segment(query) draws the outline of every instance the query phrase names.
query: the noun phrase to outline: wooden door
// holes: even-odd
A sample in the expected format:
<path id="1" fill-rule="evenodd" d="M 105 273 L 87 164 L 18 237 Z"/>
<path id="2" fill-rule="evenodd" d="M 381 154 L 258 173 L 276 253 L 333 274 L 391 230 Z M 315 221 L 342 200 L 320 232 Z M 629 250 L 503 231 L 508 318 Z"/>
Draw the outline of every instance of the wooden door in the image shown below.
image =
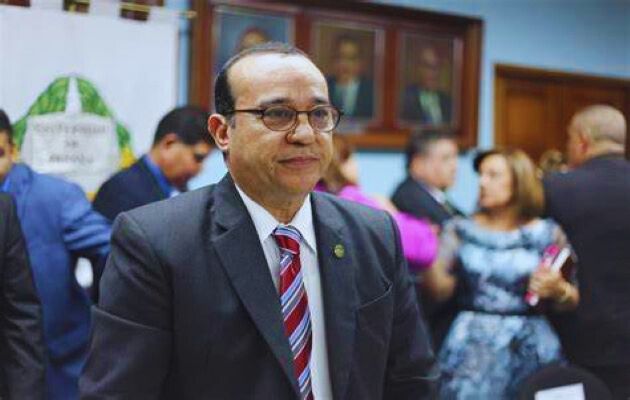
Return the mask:
<path id="1" fill-rule="evenodd" d="M 563 122 L 568 125 L 572 116 L 581 109 L 589 105 L 596 104 L 607 104 L 624 111 L 627 94 L 627 91 L 622 88 L 606 87 L 600 87 L 589 85 L 584 86 L 568 86 L 564 87 L 563 96 L 563 100 L 564 108 L 563 113 L 566 118 Z"/>
<path id="2" fill-rule="evenodd" d="M 561 107 L 561 98 L 562 88 L 557 85 L 551 85 L 527 79 L 499 80 L 496 87 L 497 96 L 503 100 L 497 104 L 495 113 L 496 121 L 495 133 L 496 144 L 500 146 L 515 147 L 522 149 L 532 156 L 537 157 L 547 149 L 556 146 L 558 141 L 556 138 L 561 135 L 560 131 L 562 127 L 560 115 L 554 111 Z"/>
<path id="3" fill-rule="evenodd" d="M 500 146 L 514 147 L 523 149 L 536 161 L 545 150 L 551 149 L 564 150 L 567 137 L 566 128 L 575 112 L 586 106 L 594 104 L 608 104 L 624 112 L 627 120 L 630 115 L 630 80 L 614 79 L 501 65 L 496 67 L 495 88 L 495 143 Z"/>

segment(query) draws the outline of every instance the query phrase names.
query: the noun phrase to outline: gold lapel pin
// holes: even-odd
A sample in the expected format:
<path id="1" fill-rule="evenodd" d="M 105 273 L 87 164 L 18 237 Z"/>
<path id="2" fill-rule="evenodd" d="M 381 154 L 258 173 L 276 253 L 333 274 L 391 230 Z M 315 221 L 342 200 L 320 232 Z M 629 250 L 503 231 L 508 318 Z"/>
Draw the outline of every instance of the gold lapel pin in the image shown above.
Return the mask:
<path id="1" fill-rule="evenodd" d="M 345 249 L 343 245 L 341 244 L 336 244 L 334 247 L 333 251 L 335 256 L 340 259 L 344 257 L 345 255 Z"/>

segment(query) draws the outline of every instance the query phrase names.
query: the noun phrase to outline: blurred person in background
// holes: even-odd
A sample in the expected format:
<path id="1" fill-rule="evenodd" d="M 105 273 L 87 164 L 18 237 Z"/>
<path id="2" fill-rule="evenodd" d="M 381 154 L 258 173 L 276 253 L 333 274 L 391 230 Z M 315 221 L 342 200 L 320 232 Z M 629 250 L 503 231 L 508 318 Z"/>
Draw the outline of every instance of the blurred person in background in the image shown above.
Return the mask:
<path id="1" fill-rule="evenodd" d="M 567 154 L 571 171 L 563 174 L 554 174 L 545 179 L 546 214 L 556 220 L 562 226 L 573 246 L 578 258 L 578 281 L 580 286 L 581 300 L 576 312 L 568 315 L 559 322 L 561 337 L 568 356 L 572 362 L 589 370 L 607 383 L 616 399 L 630 399 L 630 162 L 624 159 L 627 136 L 627 128 L 625 118 L 619 110 L 607 105 L 594 105 L 581 110 L 574 115 L 568 127 Z"/>
<path id="2" fill-rule="evenodd" d="M 407 172 L 405 180 L 398 185 L 392 196 L 393 203 L 399 210 L 413 215 L 418 218 L 426 218 L 439 227 L 452 217 L 464 215 L 447 198 L 445 191 L 454 184 L 457 171 L 457 163 L 458 147 L 453 135 L 449 133 L 435 130 L 424 130 L 411 136 L 405 151 Z"/>
<path id="3" fill-rule="evenodd" d="M 440 399 L 478 398 L 483 399 L 514 399 L 521 383 L 525 378 L 545 365 L 563 359 L 559 339 L 545 316 L 527 304 L 524 297 L 528 289 L 538 295 L 557 311 L 569 310 L 577 306 L 579 295 L 575 286 L 563 278 L 561 273 L 539 268 L 544 251 L 551 245 L 566 246 L 566 239 L 560 228 L 552 221 L 539 218 L 543 205 L 542 185 L 536 176 L 533 162 L 520 150 L 490 150 L 477 156 L 474 165 L 480 177 L 479 211 L 469 218 L 454 218 L 444 226 L 437 260 L 433 267 L 427 270 L 424 283 L 427 289 L 438 301 L 446 299 L 454 294 L 456 285 L 460 285 L 457 295 L 462 310 L 454 321 L 438 356 L 442 371 L 440 390 Z"/>
<path id="4" fill-rule="evenodd" d="M 0 192 L 9 193 L 15 200 L 19 218 L 30 258 L 35 285 L 41 301 L 43 317 L 44 337 L 47 349 L 47 399 L 56 400 L 78 399 L 78 377 L 85 361 L 90 325 L 90 307 L 92 303 L 87 293 L 77 282 L 74 271 L 79 257 L 88 258 L 92 263 L 95 286 L 97 285 L 108 252 L 111 229 L 107 220 L 94 210 L 80 186 L 55 177 L 35 172 L 27 165 L 13 162 L 12 126 L 6 114 L 0 109 Z"/>
<path id="5" fill-rule="evenodd" d="M 200 108 L 189 106 L 174 109 L 165 115 L 159 122 L 150 151 L 130 167 L 115 174 L 101 186 L 94 200 L 94 208 L 111 221 L 120 213 L 140 206 L 171 197 L 188 190 L 187 182 L 199 173 L 212 148 L 212 138 L 206 133 L 207 113 Z"/>
<path id="6" fill-rule="evenodd" d="M 448 199 L 445 191 L 453 185 L 456 177 L 458 158 L 458 148 L 455 138 L 451 133 L 437 130 L 428 129 L 416 133 L 410 137 L 405 151 L 407 174 L 406 178 L 397 187 L 392 197 L 393 204 L 401 211 L 412 215 L 417 218 L 426 219 L 436 227 L 436 231 L 451 218 L 464 215 Z M 458 311 L 457 305 L 454 299 L 443 303 L 437 303 L 430 297 L 425 295 L 419 274 L 416 284 L 418 299 L 424 310 L 432 336 L 434 348 L 437 353 L 450 326 Z"/>
<path id="7" fill-rule="evenodd" d="M 335 135 L 333 139 L 333 154 L 331 162 L 319 186 L 321 189 L 345 199 L 359 203 L 370 207 L 387 211 L 393 216 L 401 233 L 401 238 L 404 254 L 412 271 L 419 271 L 429 267 L 434 260 L 437 252 L 437 236 L 428 221 L 418 219 L 410 215 L 398 211 L 389 199 L 365 195 L 358 186 L 359 176 L 358 166 L 354 154 L 354 149 L 343 136 Z"/>
<path id="8" fill-rule="evenodd" d="M 0 193 L 0 276 L 2 280 L 0 287 L 0 365 L 0 398 L 22 400 L 45 400 L 45 368 L 46 360 L 42 329 L 42 320 L 41 305 L 35 289 L 25 244 L 13 200 L 9 194 Z"/>
<path id="9" fill-rule="evenodd" d="M 542 153 L 539 159 L 538 166 L 538 177 L 543 178 L 550 174 L 560 172 L 568 172 L 568 166 L 564 154 L 560 151 L 556 149 L 549 149 Z"/>

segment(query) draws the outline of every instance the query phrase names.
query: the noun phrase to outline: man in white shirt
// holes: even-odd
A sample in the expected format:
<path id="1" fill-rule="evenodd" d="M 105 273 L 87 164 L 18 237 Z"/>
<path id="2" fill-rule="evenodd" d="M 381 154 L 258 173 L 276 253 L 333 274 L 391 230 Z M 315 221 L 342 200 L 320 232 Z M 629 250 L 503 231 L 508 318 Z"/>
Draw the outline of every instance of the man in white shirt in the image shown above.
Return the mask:
<path id="1" fill-rule="evenodd" d="M 226 63 L 215 84 L 216 113 L 207 122 L 218 148 L 224 152 L 229 172 L 220 183 L 120 215 L 114 228 L 112 254 L 103 277 L 101 300 L 95 311 L 90 355 L 80 384 L 83 396 L 90 399 L 114 394 L 116 398 L 231 399 L 256 398 L 283 399 L 420 399 L 431 395 L 433 359 L 415 300 L 414 288 L 406 272 L 397 229 L 387 213 L 343 202 L 325 194 L 310 193 L 332 159 L 332 133 L 341 115 L 329 102 L 326 80 L 305 54 L 286 44 L 269 43 L 243 51 Z"/>

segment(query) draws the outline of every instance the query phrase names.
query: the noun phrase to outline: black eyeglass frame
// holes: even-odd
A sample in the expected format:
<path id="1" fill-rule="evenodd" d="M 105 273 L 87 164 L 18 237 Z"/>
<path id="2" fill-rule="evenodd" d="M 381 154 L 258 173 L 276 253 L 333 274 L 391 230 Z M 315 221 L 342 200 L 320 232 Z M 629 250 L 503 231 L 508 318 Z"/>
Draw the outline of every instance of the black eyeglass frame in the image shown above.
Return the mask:
<path id="1" fill-rule="evenodd" d="M 236 109 L 226 112 L 225 115 L 229 115 L 241 112 L 257 114 L 261 119 L 264 125 L 269 129 L 278 132 L 287 132 L 293 130 L 297 126 L 299 114 L 306 113 L 309 124 L 314 130 L 327 133 L 332 132 L 338 125 L 341 119 L 344 114 L 342 110 L 331 104 L 324 104 L 313 107 L 311 110 L 298 110 L 290 106 L 282 105 L 275 105 L 263 108 L 264 109 Z M 291 126 L 285 129 L 274 129 L 267 125 L 264 118 L 265 112 L 274 108 L 280 108 L 289 109 L 295 112 L 295 116 L 291 125 Z M 323 108 L 334 109 L 337 113 L 337 118 L 332 128 L 326 130 L 316 129 L 311 122 L 311 113 Z"/>

